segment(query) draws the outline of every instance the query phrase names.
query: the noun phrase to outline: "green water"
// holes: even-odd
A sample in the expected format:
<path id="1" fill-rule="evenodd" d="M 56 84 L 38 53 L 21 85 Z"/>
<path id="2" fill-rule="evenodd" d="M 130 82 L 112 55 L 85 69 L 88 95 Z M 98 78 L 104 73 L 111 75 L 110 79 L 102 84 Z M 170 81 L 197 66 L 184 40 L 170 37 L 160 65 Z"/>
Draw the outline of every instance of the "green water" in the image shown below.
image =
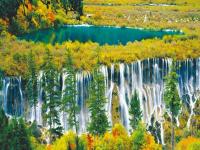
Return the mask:
<path id="1" fill-rule="evenodd" d="M 158 37 L 156 38 L 161 38 L 165 35 L 169 35 L 180 34 L 182 33 L 178 31 L 153 30 L 144 29 L 128 28 L 111 27 L 99 26 L 64 26 L 56 29 L 50 28 L 52 29 L 47 29 L 34 32 L 19 37 L 20 39 L 24 39 L 30 41 L 48 43 L 54 44 L 58 43 L 62 43 L 66 41 L 74 41 L 85 42 L 90 41 L 99 43 L 101 45 L 107 44 L 112 45 L 122 44 L 124 45 L 128 43 L 129 42 L 140 41 L 144 39 L 148 39 Z"/>

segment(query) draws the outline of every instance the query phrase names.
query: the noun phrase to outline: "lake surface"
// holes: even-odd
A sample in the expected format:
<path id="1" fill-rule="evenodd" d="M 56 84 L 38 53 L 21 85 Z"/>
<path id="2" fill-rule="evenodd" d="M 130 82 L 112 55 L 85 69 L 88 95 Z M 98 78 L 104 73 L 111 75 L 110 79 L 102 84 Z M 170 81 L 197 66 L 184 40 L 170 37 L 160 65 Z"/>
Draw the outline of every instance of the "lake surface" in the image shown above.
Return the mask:
<path id="1" fill-rule="evenodd" d="M 140 41 L 144 39 L 156 38 L 161 38 L 165 35 L 169 35 L 180 34 L 182 33 L 180 31 L 164 30 L 153 30 L 145 29 L 129 28 L 121 27 L 123 28 L 117 27 L 96 26 L 78 25 L 70 25 L 68 26 L 64 26 L 56 29 L 52 28 L 43 30 L 41 30 L 27 34 L 21 36 L 19 39 L 24 39 L 30 41 L 48 43 L 54 44 L 58 43 L 62 43 L 66 41 L 74 41 L 85 42 L 90 41 L 99 43 L 101 45 L 107 44 L 112 45 L 116 45 L 121 44 L 125 45 L 129 42 Z"/>

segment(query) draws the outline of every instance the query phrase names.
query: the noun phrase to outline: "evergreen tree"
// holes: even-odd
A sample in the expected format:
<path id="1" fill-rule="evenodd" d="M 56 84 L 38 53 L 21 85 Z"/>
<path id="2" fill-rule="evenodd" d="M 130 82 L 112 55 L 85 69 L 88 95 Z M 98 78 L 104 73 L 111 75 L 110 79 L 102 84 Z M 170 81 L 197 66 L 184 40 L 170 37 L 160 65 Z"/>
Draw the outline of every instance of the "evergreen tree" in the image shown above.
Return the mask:
<path id="1" fill-rule="evenodd" d="M 68 10 L 70 6 L 69 0 L 61 0 L 61 4 L 64 9 L 66 14 L 67 14 Z"/>
<path id="2" fill-rule="evenodd" d="M 136 129 L 138 125 L 142 118 L 142 112 L 140 108 L 140 101 L 137 93 L 135 89 L 134 94 L 132 97 L 130 104 L 129 112 L 131 117 L 129 120 L 130 120 L 130 125 L 134 131 Z"/>
<path id="3" fill-rule="evenodd" d="M 22 119 L 16 120 L 18 119 L 12 119 L 10 125 L 9 123 L 8 132 L 7 139 L 8 143 L 8 147 L 10 147 L 7 149 L 14 150 L 31 150 L 31 144 L 29 140 L 28 134 L 24 121 Z"/>
<path id="4" fill-rule="evenodd" d="M 0 108 L 0 123 L 1 121 L 0 126 L 0 145 L 1 149 L 4 149 L 2 150 L 6 149 L 6 145 L 7 139 L 6 138 L 7 134 L 8 120 L 8 119 L 5 114 L 2 108 Z"/>
<path id="5" fill-rule="evenodd" d="M 65 73 L 67 74 L 67 78 L 65 79 L 65 83 L 66 87 L 65 88 L 63 97 L 62 101 L 63 109 L 62 109 L 63 111 L 68 113 L 68 120 L 69 124 L 72 129 L 75 128 L 76 133 L 78 133 L 78 129 L 79 125 L 78 124 L 78 120 L 77 116 L 79 113 L 79 107 L 76 100 L 77 93 L 76 88 L 76 74 L 75 70 L 73 66 L 73 62 L 70 53 L 68 53 L 67 64 L 66 62 L 65 69 Z"/>
<path id="6" fill-rule="evenodd" d="M 173 61 L 171 70 L 167 76 L 166 75 L 165 82 L 164 99 L 166 106 L 166 108 L 170 111 L 171 115 L 171 142 L 172 150 L 174 150 L 174 123 L 175 117 L 177 117 L 181 107 L 181 100 L 179 96 L 177 86 L 178 80 L 178 76 L 176 72 L 176 69 L 175 62 Z"/>
<path id="7" fill-rule="evenodd" d="M 27 94 L 29 102 L 32 108 L 33 106 L 34 108 L 34 117 L 36 121 L 36 108 L 38 101 L 37 97 L 38 93 L 38 83 L 37 78 L 38 76 L 37 71 L 35 58 L 31 50 L 28 56 L 28 72 L 27 81 L 28 79 L 27 88 Z"/>
<path id="8" fill-rule="evenodd" d="M 104 78 L 103 74 L 99 71 L 99 63 L 96 64 L 98 65 L 94 68 L 93 73 L 93 79 L 91 82 L 89 90 L 90 93 L 89 98 L 89 110 L 91 113 L 91 120 L 88 127 L 88 131 L 93 134 L 96 135 L 103 135 L 109 127 L 109 124 L 108 119 L 105 112 L 105 105 L 106 101 L 105 94 L 105 89 Z"/>
<path id="9" fill-rule="evenodd" d="M 76 88 L 76 74 L 75 69 L 73 65 L 73 60 L 72 60 L 70 52 L 68 52 L 67 61 L 65 67 L 65 71 L 63 71 L 67 74 L 67 78 L 65 79 L 65 83 L 66 87 L 65 88 L 63 97 L 62 102 L 63 109 L 62 107 L 62 109 L 63 111 L 68 113 L 68 118 L 67 118 L 69 125 L 71 129 L 75 128 L 76 134 L 78 133 L 79 123 L 78 121 L 79 107 L 76 100 L 77 93 Z M 78 135 L 76 138 L 76 143 L 78 149 L 79 144 L 78 139 Z"/>
<path id="10" fill-rule="evenodd" d="M 4 18 L 8 18 L 10 22 L 12 19 L 12 18 L 16 16 L 17 12 L 18 9 L 21 3 L 21 0 L 0 0 L 0 17 L 6 19 Z"/>
<path id="11" fill-rule="evenodd" d="M 62 131 L 61 122 L 60 124 L 59 115 L 59 109 L 61 102 L 60 97 L 60 93 L 57 88 L 59 84 L 58 83 L 58 72 L 53 62 L 53 58 L 49 50 L 47 48 L 46 54 L 44 58 L 43 71 L 43 83 L 45 94 L 43 106 L 43 117 L 46 122 L 47 120 L 47 124 L 49 125 L 50 138 L 50 142 L 52 141 L 53 135 L 56 136 L 60 136 Z"/>
<path id="12" fill-rule="evenodd" d="M 0 149 L 3 150 L 31 150 L 31 144 L 29 140 L 29 136 L 27 130 L 27 129 L 23 120 L 22 119 L 16 120 L 18 119 L 12 119 L 9 124 L 8 121 L 8 120 L 5 115 L 3 111 L 1 109 L 0 114 L 0 121 L 3 121 L 3 124 L 1 126 L 0 131 Z M 3 120 L 2 119 L 3 117 Z"/>
<path id="13" fill-rule="evenodd" d="M 78 13 L 80 16 L 83 15 L 83 1 L 81 0 L 69 0 L 69 5 L 70 9 L 75 11 L 78 12 Z"/>
<path id="14" fill-rule="evenodd" d="M 0 67 L 0 91 L 2 89 L 3 85 L 3 80 L 4 74 L 2 70 L 1 69 Z"/>

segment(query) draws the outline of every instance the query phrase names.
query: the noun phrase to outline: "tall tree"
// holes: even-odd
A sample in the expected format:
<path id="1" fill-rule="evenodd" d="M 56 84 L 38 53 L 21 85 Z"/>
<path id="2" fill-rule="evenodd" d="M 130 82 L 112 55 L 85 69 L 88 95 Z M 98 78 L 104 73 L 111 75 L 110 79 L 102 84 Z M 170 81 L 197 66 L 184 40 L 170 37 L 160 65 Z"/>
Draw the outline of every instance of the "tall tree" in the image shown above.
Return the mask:
<path id="1" fill-rule="evenodd" d="M 0 108 L 0 123 L 1 121 L 0 128 L 0 144 L 2 149 L 6 149 L 6 145 L 7 139 L 6 140 L 7 132 L 8 123 L 8 119 L 5 114 L 5 113 L 1 107 Z"/>
<path id="2" fill-rule="evenodd" d="M 7 139 L 8 143 L 7 141 L 8 146 L 7 144 L 7 149 L 14 150 L 30 150 L 32 149 L 27 130 L 25 123 L 22 119 L 12 119 L 10 123 L 9 124 L 8 130 Z M 8 139 L 10 139 L 9 141 Z"/>
<path id="3" fill-rule="evenodd" d="M 137 93 L 135 89 L 134 94 L 131 99 L 129 111 L 129 113 L 131 117 L 129 120 L 130 120 L 130 125 L 133 131 L 134 130 L 137 128 L 137 127 L 142 118 L 142 112 L 140 108 L 140 101 Z"/>
<path id="4" fill-rule="evenodd" d="M 171 67 L 171 71 L 168 74 L 165 79 L 164 99 L 166 106 L 166 108 L 170 111 L 171 115 L 171 142 L 172 150 L 174 150 L 174 144 L 175 146 L 174 139 L 174 123 L 175 117 L 177 117 L 181 107 L 181 100 L 179 96 L 177 86 L 178 80 L 178 76 L 176 72 L 176 67 L 175 62 L 174 60 Z"/>
<path id="5" fill-rule="evenodd" d="M 83 15 L 83 1 L 81 0 L 69 0 L 69 5 L 70 9 L 75 11 L 78 12 L 80 16 Z"/>
<path id="6" fill-rule="evenodd" d="M 46 54 L 44 58 L 43 71 L 43 78 L 45 95 L 43 106 L 43 116 L 49 126 L 50 138 L 50 142 L 52 142 L 53 135 L 56 136 L 60 136 L 62 131 L 61 122 L 60 124 L 59 115 L 59 108 L 61 104 L 60 95 L 61 95 L 59 90 L 56 88 L 59 86 L 58 81 L 58 72 L 53 62 L 53 58 L 52 55 L 48 49 L 46 50 Z"/>
<path id="7" fill-rule="evenodd" d="M 73 61 L 69 50 L 67 56 L 67 61 L 65 65 L 64 73 L 68 75 L 67 76 L 65 80 L 65 88 L 63 97 L 62 102 L 62 109 L 63 111 L 68 113 L 68 118 L 67 118 L 69 125 L 71 129 L 75 129 L 76 135 L 78 134 L 79 124 L 78 120 L 78 116 L 80 109 L 76 100 L 77 93 L 76 86 L 76 74 L 75 69 L 73 63 Z M 76 136 L 76 143 L 78 149 L 79 144 L 78 140 L 78 136 Z"/>
<path id="8" fill-rule="evenodd" d="M 0 67 L 0 90 L 2 90 L 3 86 L 3 82 L 4 74 L 2 70 L 1 69 Z"/>
<path id="9" fill-rule="evenodd" d="M 15 15 L 16 17 L 17 11 L 21 3 L 21 0 L 0 0 L 0 17 L 5 19 L 8 18 L 9 20 L 10 22 Z"/>
<path id="10" fill-rule="evenodd" d="M 38 77 L 36 65 L 35 57 L 32 51 L 32 49 L 29 53 L 27 61 L 28 66 L 28 70 L 27 81 L 28 79 L 27 88 L 27 96 L 30 104 L 32 108 L 33 106 L 34 108 L 34 118 L 36 121 L 36 109 L 38 101 L 38 96 L 37 98 L 38 92 L 38 82 L 37 77 Z"/>
<path id="11" fill-rule="evenodd" d="M 76 133 L 78 133 L 78 130 L 79 126 L 78 121 L 79 107 L 76 100 L 77 93 L 76 86 L 76 74 L 75 69 L 73 64 L 73 60 L 72 60 L 70 52 L 68 52 L 67 61 L 65 67 L 64 73 L 68 75 L 67 76 L 65 80 L 65 88 L 63 97 L 62 102 L 62 106 L 63 106 L 62 110 L 68 113 L 68 120 L 69 124 L 72 129 L 75 128 Z"/>
<path id="12" fill-rule="evenodd" d="M 103 135 L 109 127 L 109 124 L 107 116 L 106 117 L 105 106 L 106 101 L 105 94 L 105 89 L 104 78 L 103 74 L 99 71 L 99 60 L 96 66 L 93 71 L 93 78 L 90 85 L 89 90 L 90 94 L 89 95 L 89 110 L 91 113 L 91 119 L 88 127 L 88 131 L 93 134 L 96 135 Z M 98 56 L 99 58 L 99 53 Z"/>
<path id="13" fill-rule="evenodd" d="M 0 123 L 1 121 L 0 130 L 0 149 L 3 150 L 31 150 L 31 144 L 29 140 L 27 129 L 25 124 L 23 120 L 21 119 L 11 119 L 9 122 L 3 110 L 4 109 L 0 109 Z"/>
<path id="14" fill-rule="evenodd" d="M 70 6 L 69 0 L 61 0 L 62 7 L 64 8 L 66 15 L 68 12 L 68 10 Z"/>

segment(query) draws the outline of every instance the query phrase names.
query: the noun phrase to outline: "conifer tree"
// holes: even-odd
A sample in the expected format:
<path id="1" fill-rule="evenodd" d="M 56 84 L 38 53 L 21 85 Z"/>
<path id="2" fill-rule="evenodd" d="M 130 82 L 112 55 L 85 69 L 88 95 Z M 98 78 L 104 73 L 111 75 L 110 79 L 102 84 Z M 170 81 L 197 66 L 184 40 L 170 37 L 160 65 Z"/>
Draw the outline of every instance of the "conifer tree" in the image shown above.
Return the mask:
<path id="1" fill-rule="evenodd" d="M 0 126 L 0 146 L 2 149 L 6 149 L 6 145 L 7 139 L 6 140 L 7 132 L 8 123 L 8 119 L 5 114 L 5 113 L 1 107 L 0 109 L 0 123 L 1 121 Z"/>
<path id="2" fill-rule="evenodd" d="M 62 131 L 61 122 L 60 124 L 59 115 L 59 108 L 61 103 L 60 96 L 61 95 L 59 90 L 57 88 L 59 84 L 58 83 L 58 72 L 53 62 L 53 58 L 52 55 L 48 49 L 47 48 L 46 54 L 44 58 L 43 71 L 43 86 L 45 92 L 45 96 L 43 106 L 43 116 L 44 120 L 46 120 L 48 125 L 49 125 L 50 138 L 50 142 L 52 141 L 53 135 L 56 136 L 60 136 Z"/>
<path id="3" fill-rule="evenodd" d="M 105 89 L 104 78 L 103 74 L 99 71 L 99 60 L 96 66 L 93 71 L 93 78 L 90 85 L 89 90 L 90 94 L 89 95 L 89 110 L 91 113 L 91 118 L 88 128 L 88 130 L 91 134 L 96 135 L 102 135 L 106 132 L 109 127 L 109 124 L 107 116 L 106 117 L 105 106 L 106 101 L 105 94 Z M 98 55 L 99 57 L 99 54 Z"/>
<path id="4" fill-rule="evenodd" d="M 178 76 L 176 72 L 176 68 L 174 60 L 172 64 L 171 70 L 168 74 L 165 79 L 164 99 L 166 106 L 166 108 L 170 111 L 171 115 L 171 142 L 172 150 L 174 150 L 174 123 L 175 117 L 177 117 L 181 107 L 181 100 L 179 96 L 177 86 L 178 80 Z"/>
<path id="5" fill-rule="evenodd" d="M 69 0 L 61 0 L 62 7 L 64 8 L 66 15 L 70 6 Z"/>
<path id="6" fill-rule="evenodd" d="M 1 69 L 0 67 L 0 91 L 2 89 L 3 85 L 3 80 L 4 74 L 2 70 Z"/>
<path id="7" fill-rule="evenodd" d="M 37 77 L 38 77 L 36 65 L 35 57 L 32 51 L 31 50 L 28 56 L 28 72 L 27 81 L 28 79 L 27 88 L 27 95 L 29 102 L 32 108 L 33 106 L 34 108 L 34 118 L 36 121 L 36 109 L 38 101 L 38 96 L 37 98 L 38 92 L 38 84 Z"/>
<path id="8" fill-rule="evenodd" d="M 76 88 L 76 74 L 75 69 L 73 63 L 73 61 L 69 50 L 67 56 L 67 61 L 65 65 L 65 68 L 64 73 L 68 74 L 67 75 L 66 80 L 65 78 L 65 83 L 66 87 L 65 88 L 63 97 L 62 102 L 62 110 L 68 114 L 68 118 L 67 118 L 70 128 L 72 129 L 76 128 L 75 129 L 76 134 L 78 134 L 79 124 L 78 119 L 78 115 L 80 110 L 76 100 L 77 93 Z M 76 142 L 77 148 L 79 147 L 78 136 L 76 136 Z"/>
<path id="9" fill-rule="evenodd" d="M 66 87 L 65 88 L 63 97 L 62 102 L 62 109 L 63 111 L 68 113 L 68 121 L 71 129 L 75 128 L 76 133 L 78 133 L 79 124 L 78 123 L 78 116 L 77 116 L 79 113 L 79 107 L 76 100 L 77 93 L 76 88 L 76 74 L 75 69 L 73 65 L 73 61 L 71 57 L 70 52 L 68 52 L 67 61 L 65 67 L 65 71 L 64 71 L 67 75 L 66 80 L 65 78 L 65 83 Z"/>
<path id="10" fill-rule="evenodd" d="M 5 114 L 3 110 L 1 108 L 0 113 L 0 119 L 1 123 L 0 128 L 0 149 L 3 150 L 31 150 L 31 144 L 29 138 L 29 137 L 26 126 L 23 120 L 21 119 L 11 119 L 8 123 L 8 119 Z"/>
<path id="11" fill-rule="evenodd" d="M 142 112 L 140 108 L 140 101 L 137 93 L 135 89 L 134 94 L 132 97 L 130 104 L 129 112 L 131 117 L 129 120 L 130 120 L 130 125 L 133 130 L 135 130 L 137 127 L 142 118 Z"/>
<path id="12" fill-rule="evenodd" d="M 32 150 L 31 145 L 28 134 L 27 129 L 23 120 L 21 119 L 12 119 L 10 123 L 9 124 L 8 129 L 7 133 L 8 131 L 7 138 L 7 149 L 14 150 Z"/>

